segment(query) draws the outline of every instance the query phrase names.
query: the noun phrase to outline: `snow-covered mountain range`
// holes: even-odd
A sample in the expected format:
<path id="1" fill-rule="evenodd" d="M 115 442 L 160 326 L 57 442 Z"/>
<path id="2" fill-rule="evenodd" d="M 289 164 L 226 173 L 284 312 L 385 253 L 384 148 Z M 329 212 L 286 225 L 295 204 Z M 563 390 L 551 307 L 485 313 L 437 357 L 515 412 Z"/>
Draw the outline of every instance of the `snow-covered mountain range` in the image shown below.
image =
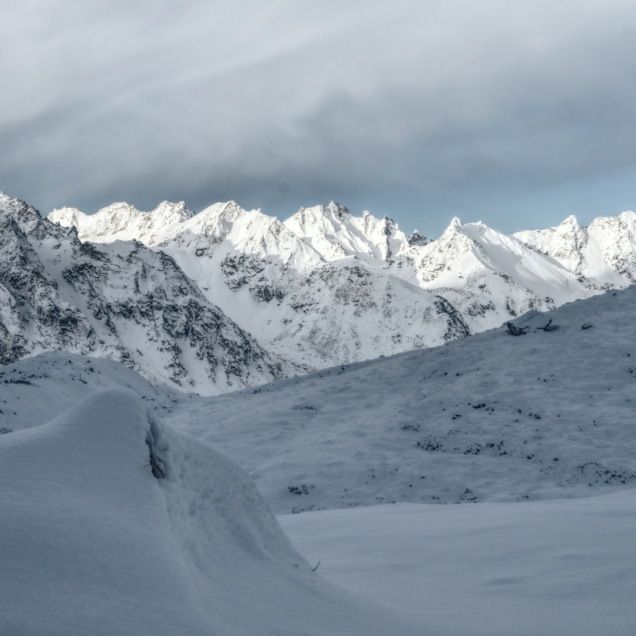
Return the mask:
<path id="1" fill-rule="evenodd" d="M 417 232 L 407 237 L 390 218 L 379 219 L 366 212 L 358 218 L 336 203 L 302 209 L 284 222 L 255 210 L 246 211 L 233 202 L 215 204 L 196 215 L 183 203 L 162 203 L 152 212 L 141 212 L 126 203 L 116 203 L 91 216 L 71 208 L 56 209 L 45 219 L 25 203 L 2 194 L 0 198 L 0 238 L 2 262 L 0 273 L 0 358 L 4 364 L 38 352 L 58 349 L 121 360 L 153 381 L 209 395 L 313 370 L 433 346 L 489 329 L 530 310 L 547 311 L 565 303 L 631 284 L 636 280 L 636 214 L 627 211 L 618 217 L 599 218 L 583 229 L 572 216 L 557 228 L 504 235 L 480 223 L 464 224 L 455 218 L 440 238 L 431 241 Z"/>
<path id="2" fill-rule="evenodd" d="M 154 384 L 115 361 L 55 351 L 29 356 L 0 368 L 0 495 L 3 513 L 0 525 L 0 591 L 9 609 L 0 615 L 0 633 L 123 633 L 133 625 L 138 634 L 379 634 L 571 634 L 574 615 L 576 634 L 633 634 L 633 519 L 636 509 L 636 457 L 633 431 L 636 334 L 633 328 L 636 285 L 542 312 L 531 312 L 513 320 L 527 335 L 515 338 L 501 327 L 438 347 L 337 367 L 225 395 L 202 397 Z M 289 545 L 267 507 L 277 512 L 303 512 L 278 518 L 302 557 Z M 259 490 L 236 464 L 209 444 L 228 454 L 250 473 Z M 359 596 L 359 600 L 329 585 L 330 580 Z"/>
<path id="3" fill-rule="evenodd" d="M 270 351 L 308 368 L 322 368 L 435 345 L 497 326 L 530 310 L 545 311 L 607 289 L 624 287 L 636 280 L 636 214 L 596 219 L 586 230 L 571 216 L 560 227 L 506 236 L 480 223 L 462 224 L 456 217 L 438 240 L 430 241 L 417 232 L 408 238 L 390 218 L 379 219 L 366 212 L 358 218 L 338 203 L 301 209 L 284 222 L 255 210 L 245 211 L 234 202 L 216 204 L 195 215 L 183 204 L 162 203 L 152 212 L 141 212 L 126 204 L 116 203 L 91 216 L 69 208 L 53 211 L 48 218 L 57 224 L 77 228 L 80 240 L 94 244 L 134 239 L 170 255 L 208 298 Z"/>

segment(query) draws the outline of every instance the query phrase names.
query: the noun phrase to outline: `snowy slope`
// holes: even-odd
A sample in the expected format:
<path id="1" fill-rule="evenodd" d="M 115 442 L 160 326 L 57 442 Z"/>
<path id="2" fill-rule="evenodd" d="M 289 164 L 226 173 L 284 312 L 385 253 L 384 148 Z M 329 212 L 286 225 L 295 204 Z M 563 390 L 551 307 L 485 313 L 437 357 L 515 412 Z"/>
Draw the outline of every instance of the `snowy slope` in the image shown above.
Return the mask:
<path id="1" fill-rule="evenodd" d="M 347 365 L 251 390 L 199 401 L 179 408 L 170 420 L 228 453 L 249 471 L 276 512 L 284 512 L 398 502 L 451 503 L 576 497 L 636 485 L 636 440 L 633 433 L 636 392 L 636 334 L 633 317 L 636 306 L 636 286 L 575 302 L 544 314 L 533 313 L 514 320 L 519 325 L 531 325 L 528 335 L 513 338 L 500 328 L 437 347 L 355 365 Z M 552 319 L 549 331 L 541 330 Z"/>
<path id="2" fill-rule="evenodd" d="M 0 361 L 5 364 L 43 351 L 60 349 L 82 354 L 113 358 L 140 372 L 153 382 L 163 383 L 208 395 L 284 377 L 294 368 L 264 351 L 255 340 L 206 299 L 197 287 L 165 252 L 149 250 L 140 243 L 119 241 L 94 247 L 91 243 L 80 243 L 74 229 L 67 229 L 40 217 L 37 211 L 23 202 L 1 195 L 0 201 Z"/>
<path id="3" fill-rule="evenodd" d="M 83 356 L 62 351 L 54 351 L 27 357 L 17 362 L 0 367 L 0 431 L 5 433 L 41 425 L 56 417 L 96 391 L 114 388 L 126 388 L 135 392 L 157 416 L 172 412 L 178 404 L 198 398 L 195 394 L 181 392 L 164 385 L 154 385 L 140 375 L 118 362 L 109 359 Z"/>
<path id="4" fill-rule="evenodd" d="M 176 432 L 153 418 L 140 398 L 128 390 L 113 389 L 95 394 L 45 425 L 0 436 L 0 595 L 2 599 L 0 634 L 51 635 L 79 634 L 192 635 L 298 634 L 317 635 L 415 634 L 419 632 L 378 609 L 330 586 L 295 552 L 248 476 L 231 460 L 200 441 Z"/>
<path id="5" fill-rule="evenodd" d="M 600 636 L 632 636 L 636 631 L 634 592 L 636 588 L 636 552 L 633 548 L 636 490 L 569 501 L 485 504 L 473 506 L 433 506 L 408 504 L 316 512 L 278 517 L 295 547 L 312 562 L 321 561 L 320 570 L 325 578 L 380 605 L 388 605 L 406 616 L 418 617 L 422 633 L 461 636 Z"/>

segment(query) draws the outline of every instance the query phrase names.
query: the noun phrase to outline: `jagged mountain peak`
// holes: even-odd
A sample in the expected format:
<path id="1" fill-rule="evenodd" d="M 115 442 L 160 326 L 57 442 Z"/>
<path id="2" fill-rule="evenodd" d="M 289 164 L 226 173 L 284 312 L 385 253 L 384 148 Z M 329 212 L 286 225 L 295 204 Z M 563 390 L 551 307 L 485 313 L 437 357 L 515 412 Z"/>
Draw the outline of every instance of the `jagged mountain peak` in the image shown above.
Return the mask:
<path id="1" fill-rule="evenodd" d="M 593 220 L 587 228 L 582 227 L 573 215 L 564 220 L 559 226 L 542 230 L 517 232 L 514 236 L 538 252 L 552 258 L 576 274 L 584 285 L 591 289 L 606 289 L 610 287 L 621 287 L 636 281 L 636 215 L 630 210 L 617 216 L 599 217 Z"/>
<path id="2" fill-rule="evenodd" d="M 233 221 L 249 213 L 260 213 L 260 209 L 256 210 L 248 211 L 244 209 L 234 201 L 231 200 L 226 202 L 218 202 L 209 206 L 197 214 L 196 216 L 198 220 L 206 219 L 211 220 L 222 220 Z"/>
<path id="3" fill-rule="evenodd" d="M 581 227 L 576 216 L 572 214 L 565 219 L 561 222 L 560 226 L 567 227 Z"/>
<path id="4" fill-rule="evenodd" d="M 292 232 L 276 217 L 263 214 L 259 209 L 247 211 L 231 200 L 226 203 L 217 203 L 207 208 L 180 226 L 171 226 L 172 234 L 166 235 L 160 245 L 164 249 L 193 250 L 197 256 L 222 259 L 239 254 L 262 260 L 264 266 L 274 263 L 285 268 L 290 266 L 302 272 L 310 264 L 315 265 L 323 260 L 313 249 Z"/>
<path id="5" fill-rule="evenodd" d="M 333 199 L 325 209 L 325 211 L 328 211 L 334 215 L 339 218 L 344 218 L 345 215 L 350 215 L 349 211 L 346 207 L 341 205 L 335 201 Z"/>
<path id="6" fill-rule="evenodd" d="M 25 202 L 19 199 L 11 197 L 0 190 L 0 213 L 8 217 L 11 216 L 18 218 L 19 217 L 31 217 L 34 219 L 42 219 L 39 211 Z"/>
<path id="7" fill-rule="evenodd" d="M 365 211 L 359 216 L 354 216 L 344 207 L 332 201 L 327 207 L 321 205 L 302 209 L 285 221 L 285 225 L 305 242 L 310 245 L 327 261 L 334 261 L 346 258 L 356 258 L 378 266 L 384 266 L 386 261 L 408 247 L 408 241 L 393 220 L 386 216 L 380 219 Z"/>
<path id="8" fill-rule="evenodd" d="M 412 234 L 408 236 L 407 240 L 409 247 L 421 247 L 428 244 L 432 241 L 420 233 L 416 228 Z"/>

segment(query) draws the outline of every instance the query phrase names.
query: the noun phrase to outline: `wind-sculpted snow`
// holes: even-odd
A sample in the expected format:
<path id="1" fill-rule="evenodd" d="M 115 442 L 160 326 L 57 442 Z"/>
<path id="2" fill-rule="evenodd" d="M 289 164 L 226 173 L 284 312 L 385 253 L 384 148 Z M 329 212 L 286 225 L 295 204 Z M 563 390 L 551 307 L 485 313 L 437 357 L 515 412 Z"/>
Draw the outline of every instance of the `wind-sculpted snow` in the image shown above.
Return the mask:
<path id="1" fill-rule="evenodd" d="M 82 354 L 113 358 L 140 372 L 153 382 L 164 382 L 183 389 L 207 395 L 282 378 L 291 369 L 262 349 L 257 342 L 205 298 L 199 289 L 166 253 L 149 249 L 135 241 L 95 245 L 79 241 L 75 230 L 41 219 L 37 211 L 23 203 L 3 196 L 0 200 L 0 252 L 3 258 L 0 273 L 0 295 L 3 301 L 0 316 L 0 361 L 5 364 L 47 350 L 64 350 Z"/>
<path id="2" fill-rule="evenodd" d="M 0 634 L 61 635 L 71 634 L 200 635 L 290 634 L 359 636 L 421 633 L 378 609 L 328 585 L 292 547 L 247 474 L 231 460 L 204 443 L 164 425 L 147 411 L 146 404 L 130 390 L 114 389 L 96 393 L 47 424 L 0 436 L 0 595 L 2 599 Z"/>
<path id="3" fill-rule="evenodd" d="M 594 221 L 588 229 L 580 228 L 572 216 L 560 228 L 506 236 L 480 223 L 464 224 L 455 218 L 441 237 L 431 242 L 416 231 L 408 239 L 390 218 L 379 219 L 366 212 L 359 218 L 337 203 L 301 209 L 283 223 L 256 210 L 246 211 L 233 202 L 215 204 L 195 216 L 179 215 L 165 202 L 153 212 L 139 212 L 124 204 L 115 204 L 91 217 L 74 211 L 54 211 L 49 218 L 63 225 L 77 227 L 81 239 L 98 243 L 133 237 L 149 246 L 168 252 L 208 298 L 244 329 L 253 334 L 266 349 L 294 361 L 299 369 L 323 368 L 331 364 L 349 363 L 424 347 L 488 329 L 531 310 L 547 311 L 573 300 L 589 297 L 610 288 L 621 288 L 636 280 L 636 244 L 633 212 Z"/>
<path id="4" fill-rule="evenodd" d="M 531 312 L 513 321 L 519 327 L 529 327 L 525 336 L 514 337 L 501 328 L 453 341 L 444 346 L 358 364 L 342 366 L 242 392 L 186 404 L 168 418 L 222 449 L 247 468 L 276 512 L 373 505 L 392 502 L 455 503 L 577 497 L 636 485 L 636 444 L 634 436 L 634 406 L 636 399 L 636 331 L 634 327 L 636 287 L 571 303 L 545 314 Z"/>

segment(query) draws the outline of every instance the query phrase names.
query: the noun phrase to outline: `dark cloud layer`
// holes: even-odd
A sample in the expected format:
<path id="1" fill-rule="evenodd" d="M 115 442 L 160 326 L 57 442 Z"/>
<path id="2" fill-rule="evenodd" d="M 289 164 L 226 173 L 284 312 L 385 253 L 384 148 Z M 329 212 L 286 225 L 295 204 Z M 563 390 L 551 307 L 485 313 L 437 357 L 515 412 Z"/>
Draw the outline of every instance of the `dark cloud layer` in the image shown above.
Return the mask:
<path id="1" fill-rule="evenodd" d="M 4 0 L 0 30 L 0 189 L 34 203 L 44 212 L 61 205 L 73 205 L 90 213 L 117 199 L 149 209 L 162 199 L 184 199 L 195 209 L 228 198 L 286 217 L 299 207 L 338 198 L 352 207 L 390 214 L 405 227 L 438 232 L 454 214 L 467 221 L 482 219 L 506 231 L 557 222 L 577 210 L 583 219 L 633 206 L 636 153 L 636 10 L 632 2 L 483 0 L 424 2 L 253 2 L 139 1 Z"/>

